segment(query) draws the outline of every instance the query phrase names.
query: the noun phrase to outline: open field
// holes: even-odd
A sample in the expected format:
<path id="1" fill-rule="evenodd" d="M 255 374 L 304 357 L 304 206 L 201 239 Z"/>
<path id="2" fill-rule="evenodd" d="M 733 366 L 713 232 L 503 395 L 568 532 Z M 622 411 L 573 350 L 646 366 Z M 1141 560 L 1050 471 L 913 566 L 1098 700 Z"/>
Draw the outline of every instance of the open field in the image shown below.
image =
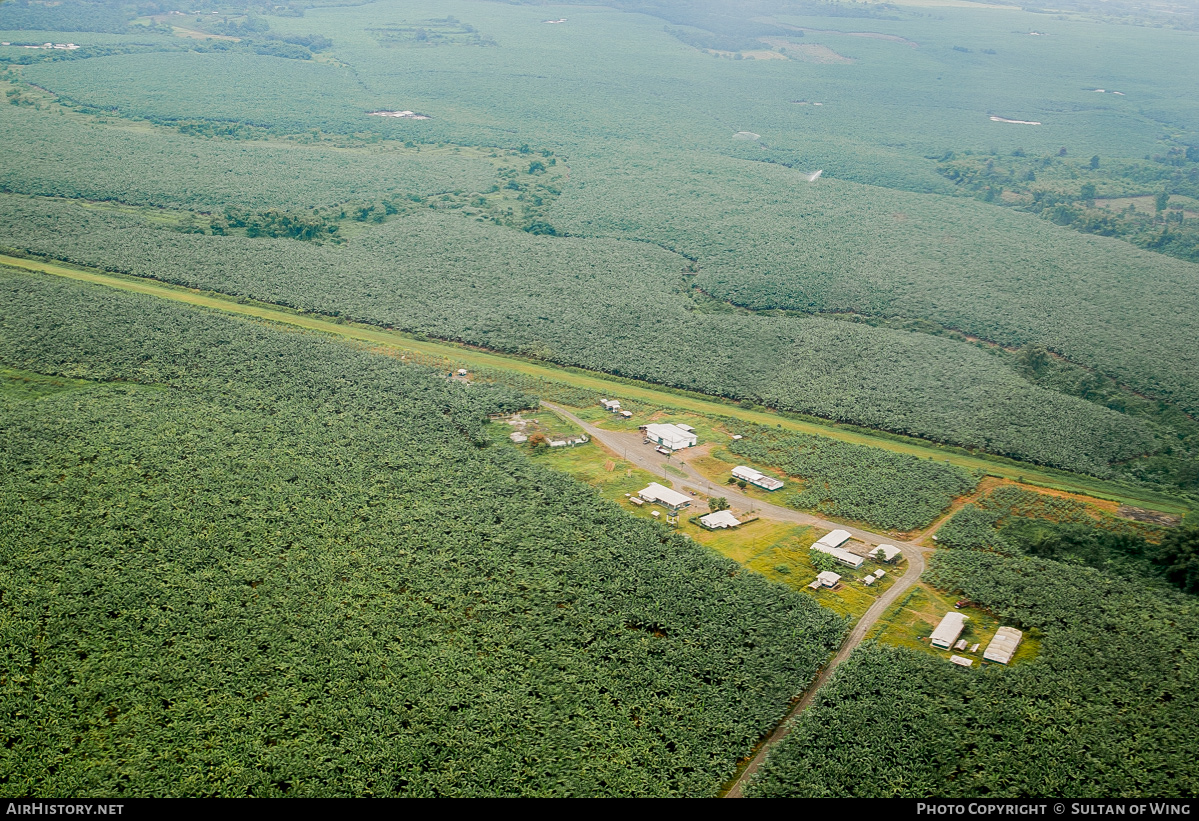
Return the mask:
<path id="1" fill-rule="evenodd" d="M 317 317 L 136 278 L 116 276 L 63 265 L 0 255 L 0 264 L 188 303 L 198 306 L 286 324 L 351 339 L 457 361 L 467 366 L 477 365 L 541 377 L 615 396 L 627 396 L 643 403 L 679 409 L 713 417 L 726 417 L 768 426 L 773 425 L 787 429 L 947 462 L 972 470 L 1080 493 L 1183 514 L 1188 507 L 1161 494 L 1122 487 L 1093 478 L 1046 473 L 1031 466 L 1005 465 L 980 458 L 886 438 L 875 438 L 863 433 L 801 421 L 758 410 L 750 410 L 697 397 L 663 392 L 649 385 L 639 385 L 626 379 L 615 383 L 597 375 L 553 367 L 465 347 L 412 339 L 404 334 Z"/>

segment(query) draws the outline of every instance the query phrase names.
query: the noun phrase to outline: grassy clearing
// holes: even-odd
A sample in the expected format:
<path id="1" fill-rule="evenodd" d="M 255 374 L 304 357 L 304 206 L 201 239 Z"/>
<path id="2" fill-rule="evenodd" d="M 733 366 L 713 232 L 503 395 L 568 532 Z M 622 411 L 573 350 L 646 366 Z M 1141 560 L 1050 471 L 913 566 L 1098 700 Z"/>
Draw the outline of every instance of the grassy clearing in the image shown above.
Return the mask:
<path id="1" fill-rule="evenodd" d="M 969 617 L 962 635 L 970 647 L 977 643 L 981 645 L 978 652 L 943 650 L 930 646 L 929 637 L 946 613 L 953 611 L 957 596 L 934 588 L 924 583 L 918 583 L 878 621 L 867 637 L 866 641 L 906 647 L 942 657 L 948 662 L 950 655 L 960 655 L 976 660 L 976 666 L 991 663 L 982 661 L 982 653 L 1002 623 L 990 613 L 980 608 L 967 606 L 959 610 Z M 1040 651 L 1041 640 L 1039 632 L 1034 629 L 1025 629 L 1023 639 L 1011 664 L 1019 664 L 1036 658 Z"/>
<path id="2" fill-rule="evenodd" d="M 81 380 L 48 376 L 28 371 L 0 366 L 0 398 L 33 399 L 66 391 L 87 389 L 93 387 L 94 383 Z"/>
<path id="3" fill-rule="evenodd" d="M 1189 507 L 1175 499 L 1149 490 L 1127 487 L 1099 479 L 1043 469 L 1007 460 L 984 459 L 953 448 L 926 445 L 893 436 L 873 436 L 860 430 L 832 424 L 823 425 L 762 409 L 749 409 L 716 400 L 623 379 L 609 378 L 572 368 L 559 368 L 511 356 L 501 355 L 449 343 L 415 339 L 399 332 L 301 313 L 240 298 L 231 298 L 133 277 L 101 273 L 72 266 L 0 255 L 2 265 L 170 299 L 188 304 L 296 326 L 313 331 L 460 363 L 464 367 L 487 367 L 554 381 L 639 403 L 657 411 L 671 410 L 675 422 L 691 418 L 736 420 L 779 427 L 926 458 L 940 459 L 960 466 L 1036 486 L 1082 494 L 1175 514 L 1185 514 Z M 631 420 L 621 423 L 609 416 L 608 425 L 626 424 L 635 429 L 643 415 L 639 413 Z M 707 422 L 709 432 L 727 430 L 726 423 Z M 696 424 L 702 435 L 705 426 Z"/>
<path id="4" fill-rule="evenodd" d="M 691 507 L 680 515 L 677 530 L 694 541 L 774 581 L 813 597 L 821 604 L 843 615 L 860 618 L 881 593 L 891 586 L 902 573 L 902 565 L 888 565 L 871 561 L 857 571 L 845 570 L 841 585 L 835 590 L 812 590 L 807 587 L 819 572 L 811 561 L 809 548 L 825 531 L 807 526 L 759 518 L 732 530 L 709 531 L 688 519 L 708 512 L 707 499 L 698 494 Z M 655 511 L 665 520 L 663 509 L 650 505 L 634 506 L 628 498 L 647 485 L 662 478 L 639 468 L 593 443 L 582 446 L 541 451 L 533 455 L 534 461 L 567 474 L 596 488 L 604 498 L 616 503 L 636 517 L 652 519 Z M 882 580 L 868 587 L 859 580 L 879 567 L 888 571 Z M 493 422 L 492 439 L 507 438 L 508 425 Z M 734 509 L 735 516 L 746 512 Z"/>

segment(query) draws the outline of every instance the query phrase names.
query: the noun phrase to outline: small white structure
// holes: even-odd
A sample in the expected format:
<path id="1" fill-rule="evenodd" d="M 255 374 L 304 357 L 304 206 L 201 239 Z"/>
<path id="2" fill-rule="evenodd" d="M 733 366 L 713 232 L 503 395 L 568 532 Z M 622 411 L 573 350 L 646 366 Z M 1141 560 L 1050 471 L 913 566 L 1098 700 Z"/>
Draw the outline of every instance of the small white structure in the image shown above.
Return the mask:
<path id="1" fill-rule="evenodd" d="M 610 400 L 602 398 L 599 401 L 602 406 L 607 410 L 614 413 L 620 411 L 621 403 L 617 400 Z"/>
<path id="2" fill-rule="evenodd" d="M 860 568 L 865 562 L 863 558 L 847 551 L 837 547 L 832 547 L 819 542 L 813 544 L 811 549 L 822 552 L 831 556 L 843 564 L 854 569 Z"/>
<path id="3" fill-rule="evenodd" d="M 842 530 L 833 530 L 818 540 L 817 544 L 826 546 L 832 548 L 838 548 L 852 537 L 848 531 Z"/>
<path id="4" fill-rule="evenodd" d="M 872 575 L 868 575 L 861 580 L 863 584 L 867 586 L 871 586 L 875 583 L 875 579 Z"/>
<path id="5" fill-rule="evenodd" d="M 630 496 L 630 502 L 634 505 L 639 507 L 644 505 L 645 501 L 638 497 L 634 497 Z"/>
<path id="6" fill-rule="evenodd" d="M 995 636 L 984 651 L 984 659 L 1007 665 L 1016 651 L 1022 639 L 1022 632 L 1012 627 L 1000 627 Z"/>
<path id="7" fill-rule="evenodd" d="M 694 427 L 685 424 L 675 423 L 675 427 L 676 427 L 688 433 L 694 433 L 695 429 Z"/>
<path id="8" fill-rule="evenodd" d="M 732 475 L 736 478 L 767 490 L 772 491 L 782 488 L 784 484 L 782 481 L 766 475 L 754 469 L 747 466 L 737 466 L 732 471 Z"/>
<path id="9" fill-rule="evenodd" d="M 638 496 L 647 502 L 658 504 L 671 510 L 676 510 L 690 505 L 691 501 L 690 497 L 656 483 L 651 483 L 646 487 L 638 492 Z"/>
<path id="10" fill-rule="evenodd" d="M 877 559 L 891 564 L 901 553 L 900 549 L 892 545 L 880 545 L 870 551 L 870 555 Z"/>
<path id="11" fill-rule="evenodd" d="M 972 667 L 973 661 L 970 659 L 956 655 L 951 655 L 950 661 L 955 664 L 964 667 Z"/>
<path id="12" fill-rule="evenodd" d="M 959 639 L 954 645 L 954 649 L 960 651 L 965 651 L 967 647 L 967 643 L 965 639 Z"/>
<path id="13" fill-rule="evenodd" d="M 818 574 L 817 581 L 822 587 L 833 588 L 841 581 L 841 575 L 829 571 L 825 571 Z"/>
<path id="14" fill-rule="evenodd" d="M 462 368 L 458 369 L 457 373 L 459 377 L 465 377 L 468 373 L 466 369 L 465 368 Z"/>
<path id="15" fill-rule="evenodd" d="M 880 580 L 885 576 L 885 571 L 879 568 L 873 575 L 876 580 Z"/>
<path id="16" fill-rule="evenodd" d="M 686 431 L 673 424 L 650 424 L 645 427 L 645 436 L 650 442 L 669 449 L 673 451 L 695 446 L 697 442 L 697 437 L 694 433 Z"/>
<path id="17" fill-rule="evenodd" d="M 954 611 L 945 615 L 931 636 L 931 645 L 947 650 L 957 641 L 968 617 L 961 613 Z"/>
<path id="18" fill-rule="evenodd" d="M 721 510 L 702 516 L 699 520 L 702 525 L 710 529 L 735 528 L 742 523 L 735 518 L 731 512 L 727 510 Z"/>
<path id="19" fill-rule="evenodd" d="M 732 436 L 732 440 L 737 441 L 743 439 L 743 436 L 739 434 L 736 434 Z"/>
<path id="20" fill-rule="evenodd" d="M 633 414 L 632 411 L 624 410 L 619 411 L 619 415 L 626 419 L 632 418 Z"/>
<path id="21" fill-rule="evenodd" d="M 975 643 L 970 649 L 969 653 L 975 654 L 977 653 L 980 646 L 980 643 Z"/>

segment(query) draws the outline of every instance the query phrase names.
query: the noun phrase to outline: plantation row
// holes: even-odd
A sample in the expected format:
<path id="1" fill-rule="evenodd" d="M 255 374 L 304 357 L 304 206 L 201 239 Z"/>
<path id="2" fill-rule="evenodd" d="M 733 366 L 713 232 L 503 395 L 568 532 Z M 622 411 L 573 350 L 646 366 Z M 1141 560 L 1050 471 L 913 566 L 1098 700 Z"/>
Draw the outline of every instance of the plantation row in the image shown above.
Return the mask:
<path id="1" fill-rule="evenodd" d="M 0 627 L 0 739 L 9 753 L 0 762 L 3 795 L 711 795 L 825 660 L 846 629 L 842 619 L 656 525 L 624 514 L 578 482 L 534 466 L 510 448 L 488 448 L 480 435 L 490 413 L 513 410 L 531 400 L 504 389 L 452 384 L 423 368 L 304 335 L 125 294 L 26 275 L 0 274 L 0 344 L 7 382 L 42 373 L 82 380 L 55 391 L 0 391 L 0 518 L 5 524 L 0 573 L 7 615 Z"/>
<path id="2" fill-rule="evenodd" d="M 1187 796 L 1199 791 L 1199 764 L 1189 752 L 1191 739 L 1199 728 L 1199 670 L 1194 649 L 1199 638 L 1199 605 L 1194 598 L 1154 590 L 1094 570 L 1042 559 L 948 550 L 934 555 L 929 580 L 940 588 L 961 593 L 997 614 L 1004 624 L 1042 631 L 1042 654 L 1031 663 L 961 670 L 940 657 L 908 649 L 879 646 L 859 648 L 797 721 L 793 732 L 776 748 L 746 792 L 756 796 L 847 796 L 1042 797 Z"/>
<path id="3" fill-rule="evenodd" d="M 343 246 L 316 246 L 284 240 L 192 235 L 148 227 L 135 216 L 100 212 L 67 202 L 3 197 L 0 244 L 99 267 L 341 316 L 591 369 L 972 447 L 1038 462 L 1107 475 L 1110 464 L 1157 449 L 1145 424 L 1084 401 L 1031 386 L 1000 359 L 974 347 L 931 336 L 816 319 L 707 314 L 687 310 L 690 302 L 680 293 L 679 258 L 643 243 L 540 237 L 431 210 L 372 226 Z"/>
<path id="4" fill-rule="evenodd" d="M 789 501 L 793 504 L 825 514 L 863 522 L 889 530 L 909 531 L 929 525 L 958 496 L 971 492 L 979 480 L 963 469 L 949 464 L 842 442 L 829 438 L 765 428 L 753 428 L 752 434 L 728 445 L 731 452 L 757 463 L 778 468 L 790 476 L 803 478 L 803 490 Z"/>

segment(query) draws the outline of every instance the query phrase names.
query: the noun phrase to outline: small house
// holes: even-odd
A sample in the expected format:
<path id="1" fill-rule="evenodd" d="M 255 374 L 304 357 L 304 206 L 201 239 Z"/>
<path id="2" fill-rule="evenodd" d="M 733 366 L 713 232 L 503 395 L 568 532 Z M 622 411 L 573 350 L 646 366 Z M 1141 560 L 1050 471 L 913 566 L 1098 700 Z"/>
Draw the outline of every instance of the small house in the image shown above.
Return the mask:
<path id="1" fill-rule="evenodd" d="M 886 563 L 892 563 L 901 553 L 900 549 L 892 545 L 885 544 L 881 544 L 869 552 L 871 556 Z"/>
<path id="2" fill-rule="evenodd" d="M 686 495 L 656 483 L 651 483 L 637 493 L 640 498 L 647 502 L 660 505 L 670 510 L 674 511 L 690 505 L 691 499 Z"/>
<path id="3" fill-rule="evenodd" d="M 821 586 L 828 588 L 833 588 L 842 580 L 840 575 L 830 571 L 825 571 L 818 574 L 817 580 Z"/>
<path id="4" fill-rule="evenodd" d="M 965 667 L 972 667 L 973 663 L 971 659 L 956 655 L 951 655 L 950 660 L 953 664 Z"/>
<path id="5" fill-rule="evenodd" d="M 709 529 L 716 529 L 735 528 L 741 524 L 729 510 L 720 510 L 700 517 L 699 521 L 705 527 Z"/>

